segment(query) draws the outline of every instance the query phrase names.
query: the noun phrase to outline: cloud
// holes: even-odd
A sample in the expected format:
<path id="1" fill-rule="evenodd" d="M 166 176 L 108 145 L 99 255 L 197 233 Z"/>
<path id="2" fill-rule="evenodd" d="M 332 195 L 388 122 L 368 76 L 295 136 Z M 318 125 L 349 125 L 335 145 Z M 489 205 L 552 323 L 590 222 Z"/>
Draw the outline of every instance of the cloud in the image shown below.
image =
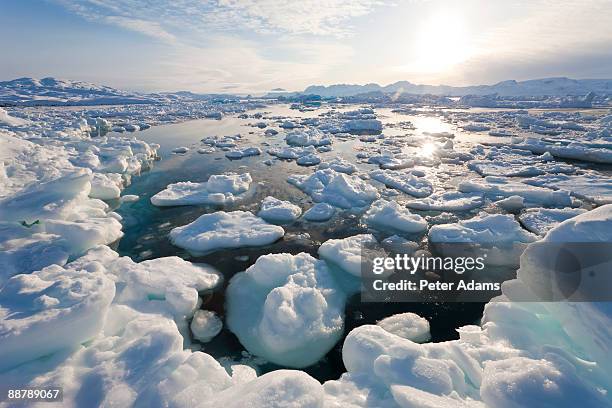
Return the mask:
<path id="1" fill-rule="evenodd" d="M 177 41 L 177 38 L 172 34 L 163 29 L 159 23 L 140 19 L 121 16 L 105 16 L 103 19 L 104 22 L 111 24 L 146 35 L 168 43 L 173 43 Z"/>
<path id="2" fill-rule="evenodd" d="M 383 2 L 368 0 L 290 0 L 286 1 L 270 0 L 170 0 L 153 2 L 142 0 L 84 0 L 77 2 L 66 0 L 54 0 L 69 10 L 90 21 L 97 21 L 112 24 L 166 41 L 175 41 L 178 36 L 175 31 L 184 33 L 187 31 L 203 33 L 235 31 L 253 32 L 265 35 L 278 33 L 324 35 L 339 37 L 350 35 L 351 29 L 349 23 L 352 18 L 367 14 Z"/>

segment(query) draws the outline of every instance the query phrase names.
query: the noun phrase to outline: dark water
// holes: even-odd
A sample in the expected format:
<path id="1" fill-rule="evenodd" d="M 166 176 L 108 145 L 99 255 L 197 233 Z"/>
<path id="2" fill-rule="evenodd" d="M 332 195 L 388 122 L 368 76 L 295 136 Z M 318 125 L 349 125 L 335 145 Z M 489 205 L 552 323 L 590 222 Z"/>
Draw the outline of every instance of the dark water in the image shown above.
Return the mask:
<path id="1" fill-rule="evenodd" d="M 205 182 L 210 175 L 229 171 L 250 173 L 255 183 L 259 183 L 250 197 L 234 205 L 222 207 L 227 211 L 238 209 L 256 212 L 262 199 L 269 195 L 298 204 L 305 210 L 312 205 L 311 198 L 286 182 L 287 175 L 311 173 L 311 169 L 298 166 L 295 162 L 277 161 L 271 167 L 262 163 L 271 157 L 266 154 L 235 161 L 228 160 L 221 151 L 210 154 L 200 154 L 196 152 L 202 138 L 215 135 L 223 136 L 242 133 L 244 142 L 237 147 L 257 146 L 265 150 L 264 141 L 272 146 L 284 146 L 283 132 L 271 137 L 264 136 L 262 130 L 248 125 L 259 120 L 232 117 L 221 120 L 198 120 L 175 125 L 160 126 L 137 134 L 142 140 L 161 144 L 161 160 L 153 163 L 151 169 L 134 178 L 123 194 L 135 194 L 140 196 L 139 201 L 121 204 L 116 210 L 123 218 L 125 236 L 118 243 L 118 252 L 137 261 L 175 255 L 190 261 L 212 265 L 224 275 L 224 284 L 213 293 L 204 297 L 203 308 L 224 316 L 224 294 L 226 285 L 233 275 L 246 269 L 261 255 L 285 252 L 293 254 L 305 252 L 315 255 L 319 244 L 330 238 L 342 238 L 369 231 L 359 221 L 359 215 L 339 211 L 333 219 L 325 223 L 310 223 L 300 220 L 285 226 L 286 236 L 270 246 L 219 251 L 203 256 L 194 256 L 170 243 L 167 235 L 171 229 L 191 222 L 201 215 L 221 209 L 209 206 L 154 207 L 150 202 L 150 197 L 172 183 L 180 181 Z M 482 315 L 484 303 L 361 303 L 357 294 L 347 303 L 345 333 L 357 326 L 372 323 L 391 315 L 404 312 L 413 312 L 430 320 L 432 341 L 444 341 L 458 338 L 455 329 L 463 325 L 477 323 Z M 222 332 L 210 342 L 202 345 L 202 349 L 216 358 L 228 357 L 240 361 L 244 349 L 235 336 L 225 327 Z M 342 339 L 319 363 L 304 370 L 321 381 L 338 378 L 345 370 L 341 356 Z M 323 159 L 338 155 L 355 163 L 355 141 L 336 141 L 332 152 L 320 154 Z M 449 130 L 438 118 L 425 119 L 425 130 L 434 131 Z M 302 113 L 290 111 L 284 107 L 274 107 L 272 115 L 302 115 L 317 116 L 316 112 Z M 193 148 L 185 155 L 172 154 L 171 150 L 179 145 Z M 281 368 L 271 363 L 259 367 L 262 372 Z M 424 246 L 423 236 L 411 237 Z M 375 234 L 380 240 L 390 235 Z M 372 165 L 359 165 L 370 170 Z M 301 236 L 306 231 L 310 237 Z M 400 120 L 410 120 L 403 116 Z"/>

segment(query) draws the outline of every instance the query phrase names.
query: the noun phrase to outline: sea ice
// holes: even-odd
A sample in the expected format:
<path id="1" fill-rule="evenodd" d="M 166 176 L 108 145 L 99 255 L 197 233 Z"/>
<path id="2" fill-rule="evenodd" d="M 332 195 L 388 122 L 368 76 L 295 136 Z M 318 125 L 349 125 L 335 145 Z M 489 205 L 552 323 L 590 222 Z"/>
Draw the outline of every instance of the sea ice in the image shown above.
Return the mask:
<path id="1" fill-rule="evenodd" d="M 191 323 L 190 328 L 194 338 L 204 343 L 208 342 L 220 333 L 223 325 L 221 320 L 214 312 L 205 310 L 196 310 Z"/>
<path id="2" fill-rule="evenodd" d="M 318 249 L 318 255 L 324 260 L 357 277 L 361 277 L 362 257 L 362 250 L 363 248 L 378 244 L 378 242 L 372 234 L 360 234 L 342 239 L 330 239 L 324 242 Z"/>
<path id="3" fill-rule="evenodd" d="M 71 267 L 64 268 L 58 265 L 52 265 L 34 273 L 15 275 L 0 288 L 0 369 L 5 370 L 18 364 L 45 356 L 64 349 L 69 349 L 89 340 L 97 334 L 103 326 L 109 306 L 115 294 L 115 286 L 112 280 L 105 275 L 103 265 L 95 264 L 87 268 Z"/>
<path id="4" fill-rule="evenodd" d="M 230 159 L 240 159 L 246 157 L 261 155 L 261 149 L 260 149 L 256 147 L 249 147 L 251 148 L 247 148 L 240 150 L 234 150 L 226 153 L 225 156 Z"/>
<path id="5" fill-rule="evenodd" d="M 590 201 L 600 205 L 605 204 L 612 203 L 612 184 L 609 177 L 594 171 L 588 171 L 581 174 L 571 175 L 544 175 L 523 181 L 530 185 L 550 188 L 564 192 L 568 192 L 576 197 Z"/>
<path id="6" fill-rule="evenodd" d="M 172 150 L 173 153 L 181 154 L 185 154 L 185 153 L 189 152 L 190 149 L 187 147 L 177 147 Z"/>
<path id="7" fill-rule="evenodd" d="M 397 170 L 384 170 L 380 169 L 371 171 L 369 174 L 371 178 L 380 182 L 391 188 L 398 190 L 415 197 L 422 198 L 431 195 L 433 188 L 431 182 L 424 177 L 420 177 L 415 174 L 416 173 Z"/>
<path id="8" fill-rule="evenodd" d="M 90 197 L 105 200 L 110 200 L 119 198 L 124 184 L 121 174 L 115 173 L 94 173 L 91 182 L 91 190 L 89 194 Z"/>
<path id="9" fill-rule="evenodd" d="M 365 214 L 363 215 L 362 219 L 368 227 L 384 232 L 395 232 L 411 234 L 423 232 L 427 229 L 427 222 L 420 215 L 411 213 L 410 211 L 394 201 L 388 201 L 380 199 L 374 202 Z"/>
<path id="10" fill-rule="evenodd" d="M 154 205 L 159 206 L 191 205 L 206 204 L 214 204 L 219 205 L 232 203 L 243 198 L 250 187 L 252 179 L 249 173 L 238 174 L 228 173 L 229 174 L 211 175 L 207 182 L 198 183 L 190 182 L 180 182 L 168 185 L 166 189 L 161 191 L 151 197 L 151 201 Z"/>
<path id="11" fill-rule="evenodd" d="M 261 208 L 257 215 L 267 221 L 273 223 L 290 223 L 299 218 L 302 212 L 300 207 L 287 201 L 283 201 L 270 196 L 268 196 L 261 202 Z"/>
<path id="12" fill-rule="evenodd" d="M 310 129 L 292 131 L 286 135 L 285 140 L 287 144 L 297 146 L 319 146 L 328 145 L 332 143 L 330 136 L 326 134 L 315 128 L 308 128 Z"/>
<path id="13" fill-rule="evenodd" d="M 511 215 L 483 213 L 471 219 L 459 221 L 455 224 L 433 225 L 429 231 L 429 242 L 451 257 L 456 249 L 459 253 L 461 248 L 457 249 L 448 244 L 458 243 L 471 244 L 478 248 L 479 253 L 487 254 L 486 263 L 490 265 L 518 265 L 519 258 L 528 243 L 538 240 L 537 236 L 523 229 L 519 223 Z"/>
<path id="14" fill-rule="evenodd" d="M 385 330 L 400 337 L 419 343 L 429 341 L 431 337 L 430 332 L 430 326 L 428 320 L 421 317 L 414 313 L 410 313 L 408 312 L 394 315 L 383 319 L 376 324 Z"/>
<path id="15" fill-rule="evenodd" d="M 352 174 L 358 170 L 355 165 L 345 160 L 340 157 L 336 157 L 331 160 L 324 162 L 319 165 L 318 169 L 323 169 L 330 168 L 335 171 L 348 174 Z"/>
<path id="16" fill-rule="evenodd" d="M 253 246 L 263 246 L 273 243 L 284 235 L 284 231 L 282 227 L 269 224 L 262 219 L 249 212 L 237 211 L 229 212 L 219 211 L 214 213 L 202 215 L 190 224 L 172 229 L 169 236 L 174 245 L 184 248 L 193 253 L 206 253 L 221 249 L 235 248 Z"/>
<path id="17" fill-rule="evenodd" d="M 301 166 L 313 166 L 319 164 L 321 161 L 320 157 L 314 154 L 308 154 L 299 157 L 296 159 L 296 163 Z"/>
<path id="18" fill-rule="evenodd" d="M 382 122 L 378 120 L 374 119 L 354 119 L 352 120 L 348 120 L 343 123 L 342 131 L 347 132 L 382 132 Z"/>
<path id="19" fill-rule="evenodd" d="M 309 209 L 304 213 L 303 218 L 308 221 L 315 222 L 323 222 L 328 220 L 334 216 L 335 212 L 335 208 L 327 203 L 316 203 Z"/>
<path id="20" fill-rule="evenodd" d="M 232 278 L 226 292 L 227 300 L 227 324 L 230 330 L 236 334 L 243 345 L 252 353 L 277 364 L 293 367 L 305 367 L 315 363 L 327 353 L 341 337 L 343 331 L 345 294 L 338 287 L 325 263 L 305 253 L 296 255 L 284 254 L 273 254 L 261 256 L 255 263 L 244 272 L 236 275 Z"/>
<path id="21" fill-rule="evenodd" d="M 481 180 L 471 180 L 461 182 L 458 187 L 461 192 L 468 193 L 476 192 L 480 193 L 484 193 L 486 197 L 493 200 L 497 200 L 513 196 L 521 196 L 525 201 L 526 205 L 552 207 L 562 207 L 571 206 L 572 202 L 570 195 L 564 191 L 556 191 L 546 188 L 531 186 L 508 178 L 488 176 Z"/>
<path id="22" fill-rule="evenodd" d="M 409 208 L 426 211 L 468 211 L 484 206 L 484 197 L 482 193 L 465 193 L 454 191 L 450 191 L 448 192 L 443 192 L 435 193 L 428 197 L 406 202 L 406 206 Z"/>
<path id="23" fill-rule="evenodd" d="M 522 212 L 519 217 L 519 220 L 526 229 L 536 234 L 543 236 L 551 229 L 555 227 L 562 222 L 586 212 L 586 209 L 576 209 L 571 208 L 557 209 L 535 208 L 530 208 Z"/>
<path id="24" fill-rule="evenodd" d="M 315 202 L 325 202 L 338 207 L 348 209 L 355 207 L 363 207 L 375 200 L 378 196 L 378 192 L 374 187 L 355 176 L 337 172 L 331 169 L 316 170 L 316 172 L 310 175 L 293 175 L 288 178 L 288 182 L 294 185 L 301 190 L 310 195 Z"/>

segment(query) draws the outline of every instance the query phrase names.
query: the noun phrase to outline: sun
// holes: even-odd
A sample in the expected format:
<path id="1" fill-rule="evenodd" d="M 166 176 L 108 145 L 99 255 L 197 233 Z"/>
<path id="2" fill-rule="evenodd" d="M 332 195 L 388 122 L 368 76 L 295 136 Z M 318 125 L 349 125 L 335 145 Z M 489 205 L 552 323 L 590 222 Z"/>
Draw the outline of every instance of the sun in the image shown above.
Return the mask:
<path id="1" fill-rule="evenodd" d="M 462 18 L 445 14 L 440 14 L 431 18 L 424 23 L 416 37 L 415 56 L 414 65 L 418 71 L 427 72 L 440 72 L 445 71 L 453 66 L 466 60 L 470 54 L 470 50 L 467 32 L 465 24 Z"/>

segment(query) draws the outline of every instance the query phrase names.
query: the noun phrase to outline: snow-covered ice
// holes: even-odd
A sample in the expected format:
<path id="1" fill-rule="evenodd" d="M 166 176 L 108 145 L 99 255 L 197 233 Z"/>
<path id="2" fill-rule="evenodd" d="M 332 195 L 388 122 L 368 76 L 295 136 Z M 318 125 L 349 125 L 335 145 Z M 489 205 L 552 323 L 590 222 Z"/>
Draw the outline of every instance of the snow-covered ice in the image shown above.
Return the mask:
<path id="1" fill-rule="evenodd" d="M 221 320 L 214 312 L 206 310 L 196 310 L 191 321 L 190 328 L 194 338 L 204 343 L 208 342 L 218 335 L 222 328 L 223 324 Z"/>
<path id="2" fill-rule="evenodd" d="M 329 351 L 340 338 L 343 330 L 345 295 L 334 280 L 325 262 L 318 260 L 307 254 L 303 253 L 297 255 L 283 254 L 273 254 L 261 256 L 255 263 L 244 272 L 233 277 L 227 290 L 227 325 L 238 337 L 243 345 L 252 353 L 275 363 L 292 367 L 304 367 L 315 363 Z"/>
<path id="3" fill-rule="evenodd" d="M 194 253 L 205 253 L 223 249 L 267 245 L 273 243 L 284 235 L 284 231 L 282 227 L 270 224 L 249 212 L 241 211 L 225 212 L 221 210 L 211 214 L 204 214 L 191 223 L 171 230 L 169 237 L 173 244 Z"/>
<path id="4" fill-rule="evenodd" d="M 369 204 L 378 197 L 378 192 L 373 186 L 366 182 L 355 176 L 337 172 L 331 169 L 318 170 L 310 175 L 293 175 L 288 178 L 288 182 L 292 184 L 312 197 L 315 202 L 326 202 L 330 204 L 341 208 L 348 209 L 355 207 L 363 207 Z"/>
<path id="5" fill-rule="evenodd" d="M 332 140 L 329 135 L 327 135 L 315 128 L 316 129 L 296 130 L 291 132 L 286 135 L 285 139 L 286 143 L 290 145 L 301 146 L 320 146 L 332 144 Z"/>
<path id="6" fill-rule="evenodd" d="M 522 197 L 527 205 L 535 206 L 556 207 L 564 207 L 571 206 L 572 202 L 570 195 L 565 191 L 556 191 L 546 188 L 528 185 L 521 182 L 515 181 L 510 178 L 488 176 L 480 180 L 470 180 L 461 182 L 458 187 L 461 192 L 468 193 L 482 193 L 488 198 L 495 200 L 503 199 L 512 196 L 518 196 Z"/>
<path id="7" fill-rule="evenodd" d="M 525 183 L 536 186 L 540 186 L 562 191 L 567 192 L 581 199 L 584 199 L 600 205 L 605 204 L 612 203 L 612 184 L 609 177 L 593 171 L 574 175 L 543 175 L 525 180 Z"/>
<path id="8" fill-rule="evenodd" d="M 303 218 L 308 221 L 315 222 L 323 222 L 328 220 L 334 216 L 335 212 L 335 208 L 327 203 L 316 203 L 304 213 Z"/>
<path id="9" fill-rule="evenodd" d="M 431 182 L 424 177 L 419 176 L 417 173 L 398 170 L 386 170 L 380 169 L 371 171 L 369 174 L 371 178 L 380 182 L 391 188 L 398 190 L 415 197 L 421 198 L 426 197 L 432 194 L 433 188 Z"/>
<path id="10" fill-rule="evenodd" d="M 473 244 L 487 254 L 486 263 L 492 265 L 518 265 L 518 260 L 521 254 L 528 244 L 537 240 L 537 236 L 523 229 L 519 223 L 511 215 L 482 213 L 474 218 L 460 221 L 455 224 L 444 224 L 432 226 L 429 231 L 429 241 L 451 255 L 455 248 L 451 245 L 443 245 L 456 243 Z"/>
<path id="11" fill-rule="evenodd" d="M 586 209 L 576 208 L 553 209 L 539 208 L 530 208 L 522 212 L 519 217 L 519 220 L 526 229 L 538 235 L 545 235 L 548 231 L 564 221 L 586 212 Z"/>
<path id="12" fill-rule="evenodd" d="M 213 204 L 217 205 L 230 204 L 243 198 L 250 187 L 252 179 L 249 173 L 237 174 L 227 174 L 211 175 L 207 182 L 198 183 L 190 182 L 180 182 L 168 185 L 166 189 L 159 192 L 150 198 L 153 205 L 160 206 L 193 205 L 204 204 Z"/>
<path id="13" fill-rule="evenodd" d="M 429 211 L 429 210 L 438 211 L 468 211 L 484 206 L 484 198 L 483 194 L 478 192 L 472 193 L 464 193 L 456 191 L 450 191 L 448 192 L 443 192 L 435 193 L 430 196 L 425 198 L 417 199 L 406 202 L 406 206 L 413 209 Z"/>
<path id="14" fill-rule="evenodd" d="M 374 202 L 363 216 L 362 219 L 368 227 L 386 232 L 393 231 L 400 233 L 412 234 L 422 232 L 427 229 L 427 223 L 424 218 L 417 214 L 413 214 L 408 209 L 403 207 L 395 201 L 389 201 L 381 199 Z"/>
<path id="15" fill-rule="evenodd" d="M 421 317 L 414 313 L 407 312 L 390 316 L 379 321 L 377 325 L 381 327 L 388 332 L 409 340 L 419 343 L 426 342 L 431 338 L 430 331 L 430 326 L 428 320 Z"/>
<path id="16" fill-rule="evenodd" d="M 262 201 L 260 210 L 257 215 L 267 221 L 273 223 L 289 223 L 294 221 L 299 218 L 302 212 L 300 207 L 287 201 L 283 201 L 270 196 L 268 196 Z"/>
<path id="17" fill-rule="evenodd" d="M 370 234 L 360 234 L 342 239 L 330 239 L 324 242 L 318 249 L 318 254 L 322 259 L 357 277 L 361 277 L 362 257 L 362 249 L 379 243 L 374 236 Z"/>

